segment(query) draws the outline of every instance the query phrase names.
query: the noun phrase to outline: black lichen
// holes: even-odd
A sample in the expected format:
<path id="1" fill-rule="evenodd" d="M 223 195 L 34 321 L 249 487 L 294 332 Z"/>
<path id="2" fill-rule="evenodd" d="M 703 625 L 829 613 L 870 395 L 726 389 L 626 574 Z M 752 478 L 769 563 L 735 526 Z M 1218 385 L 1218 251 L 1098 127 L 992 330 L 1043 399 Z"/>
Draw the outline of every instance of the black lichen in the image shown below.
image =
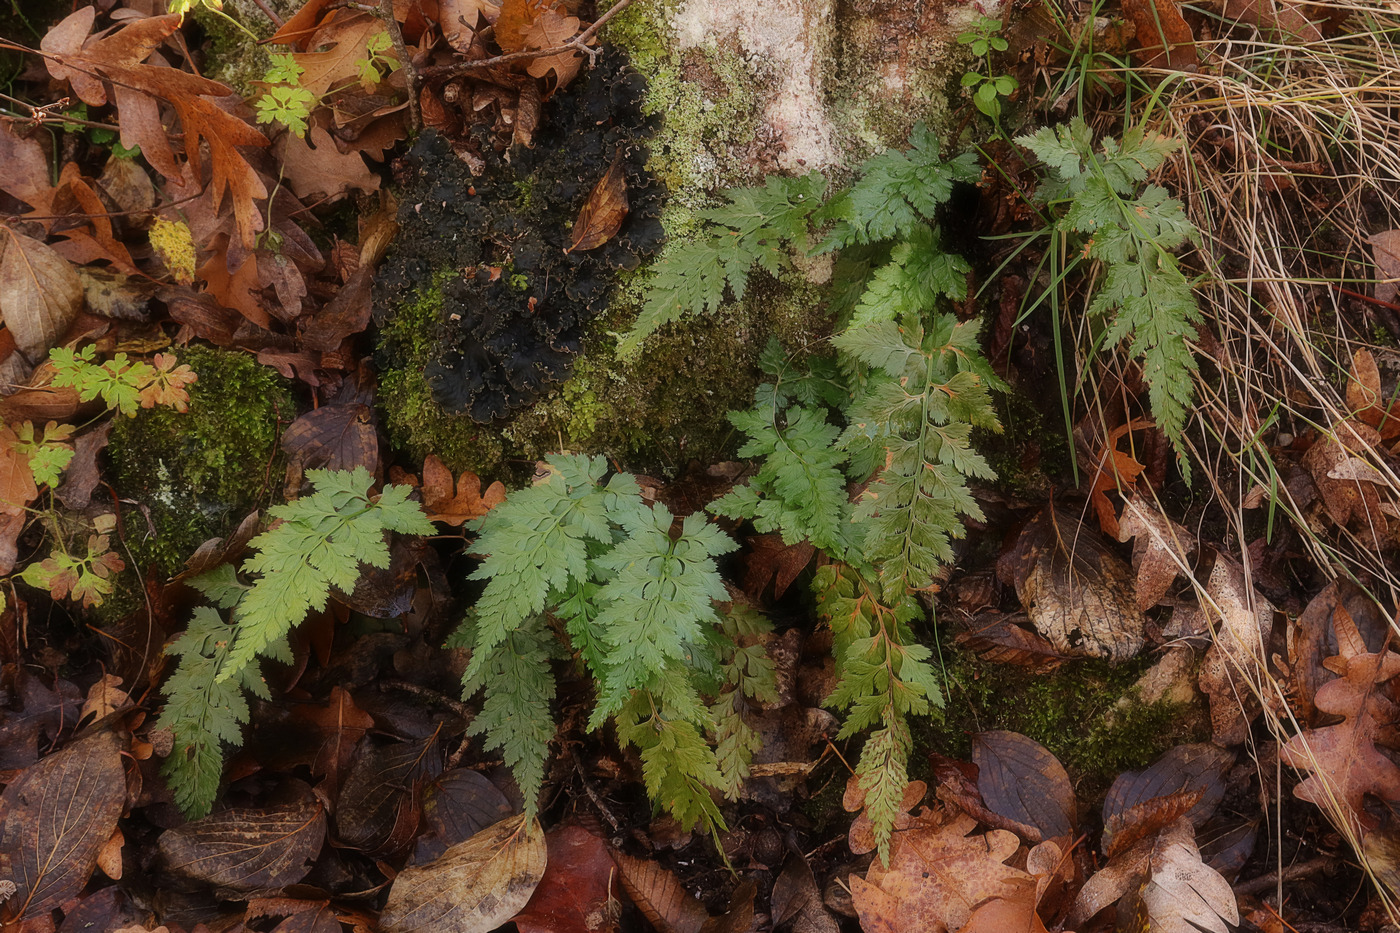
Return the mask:
<path id="1" fill-rule="evenodd" d="M 406 181 L 399 212 L 401 231 L 379 275 L 375 314 L 381 327 L 398 308 L 434 284 L 441 288 L 442 307 L 427 339 L 432 342 L 424 372 L 434 400 L 445 410 L 484 423 L 510 416 L 533 403 L 566 376 L 589 323 L 608 306 L 619 270 L 633 270 L 657 251 L 663 236 L 659 218 L 665 190 L 644 171 L 649 123 L 641 111 L 645 80 L 624 67 L 617 52 L 603 54 L 597 66 L 545 105 L 533 147 L 497 152 L 487 127 L 473 129 L 487 168 L 475 177 L 442 135 L 425 131 L 399 169 Z M 574 221 L 595 185 L 619 156 L 623 164 L 630 209 L 617 235 L 596 249 L 566 253 Z M 401 367 L 412 354 L 389 338 L 381 346 L 381 363 Z"/>

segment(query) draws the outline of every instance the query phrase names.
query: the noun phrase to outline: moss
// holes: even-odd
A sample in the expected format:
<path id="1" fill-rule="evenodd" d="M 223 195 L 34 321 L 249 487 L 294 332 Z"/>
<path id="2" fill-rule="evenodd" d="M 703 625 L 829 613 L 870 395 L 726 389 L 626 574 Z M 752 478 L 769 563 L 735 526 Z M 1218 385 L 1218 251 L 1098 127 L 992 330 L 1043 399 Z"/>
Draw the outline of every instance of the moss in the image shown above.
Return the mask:
<path id="1" fill-rule="evenodd" d="M 439 271 L 432 283 L 417 292 L 411 301 L 398 306 L 394 315 L 386 319 L 381 330 L 381 343 L 394 347 L 400 365 L 384 370 L 380 379 L 379 398 L 391 442 L 397 447 L 408 451 L 413 461 L 421 462 L 428 454 L 436 454 L 453 471 L 470 470 L 484 476 L 494 473 L 504 453 L 498 435 L 464 417 L 448 414 L 434 400 L 425 375 L 425 368 L 432 357 L 435 329 L 442 315 L 443 286 L 458 271 L 449 269 Z"/>
<path id="2" fill-rule="evenodd" d="M 975 655 L 957 648 L 943 650 L 948 698 L 943 721 L 921 720 L 914 724 L 916 747 L 965 760 L 971 753 L 971 735 L 986 730 L 1004 729 L 1019 732 L 1046 746 L 1066 768 L 1074 783 L 1081 807 L 1096 810 L 1114 779 L 1123 771 L 1143 768 L 1176 744 L 1208 739 L 1209 729 L 1193 707 L 1165 701 L 1149 705 L 1133 701 L 1134 683 L 1154 659 L 1148 657 L 1117 666 L 1094 660 L 1071 661 L 1052 674 L 1032 674 L 1012 666 L 982 662 Z M 1114 708 L 1126 696 L 1130 702 Z"/>
<path id="3" fill-rule="evenodd" d="M 246 354 L 191 346 L 179 354 L 180 362 L 189 364 L 200 377 L 190 388 L 190 412 L 181 414 L 167 409 L 143 410 L 132 419 L 118 418 L 108 450 L 116 489 L 122 498 L 134 500 L 148 512 L 153 533 L 139 534 L 145 523 L 128 513 L 125 538 L 142 573 L 153 565 L 161 575 L 172 575 L 204 540 L 227 533 L 252 509 L 266 506 L 279 486 L 281 469 L 278 445 L 282 424 L 295 417 L 295 407 L 285 380 Z"/>
<path id="4" fill-rule="evenodd" d="M 203 69 L 206 76 L 229 86 L 242 97 L 249 98 L 262 93 L 255 83 L 263 79 L 271 62 L 269 48 L 257 42 L 222 16 L 196 3 L 190 14 L 203 31 L 205 36 Z M 271 23 L 260 12 L 256 17 L 243 16 L 238 19 L 263 40 L 272 34 Z"/>

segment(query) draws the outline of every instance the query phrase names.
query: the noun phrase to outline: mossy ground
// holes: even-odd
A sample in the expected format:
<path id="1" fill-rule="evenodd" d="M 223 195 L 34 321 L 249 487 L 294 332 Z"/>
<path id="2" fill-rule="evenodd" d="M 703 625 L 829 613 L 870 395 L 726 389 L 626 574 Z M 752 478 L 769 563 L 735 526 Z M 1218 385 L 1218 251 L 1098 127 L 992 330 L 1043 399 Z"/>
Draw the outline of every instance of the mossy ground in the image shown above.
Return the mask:
<path id="1" fill-rule="evenodd" d="M 973 733 L 1001 729 L 1022 733 L 1047 747 L 1069 771 L 1081 807 L 1088 813 L 1099 808 L 1110 785 L 1122 771 L 1142 769 L 1175 745 L 1209 739 L 1208 722 L 1197 707 L 1164 701 L 1148 705 L 1136 699 L 1134 684 L 1155 659 L 1147 656 L 1117 666 L 1094 660 L 1071 661 L 1051 674 L 1034 674 L 1009 665 L 988 663 L 953 645 L 941 649 L 945 678 L 945 707 L 941 718 L 924 718 L 911 722 L 916 747 L 910 773 L 918 778 L 927 751 L 965 760 L 970 756 Z"/>
<path id="2" fill-rule="evenodd" d="M 189 412 L 180 413 L 167 409 L 142 410 L 134 418 L 118 418 L 108 451 L 114 485 L 121 499 L 133 500 L 148 512 L 156 534 L 146 533 L 146 523 L 132 515 L 127 518 L 126 543 L 143 575 L 150 567 L 166 577 L 176 572 L 202 541 L 228 533 L 250 510 L 267 506 L 280 488 L 283 468 L 278 444 L 283 427 L 296 416 L 296 408 L 285 380 L 244 353 L 192 346 L 178 352 L 180 362 L 189 364 L 200 379 L 190 387 Z"/>

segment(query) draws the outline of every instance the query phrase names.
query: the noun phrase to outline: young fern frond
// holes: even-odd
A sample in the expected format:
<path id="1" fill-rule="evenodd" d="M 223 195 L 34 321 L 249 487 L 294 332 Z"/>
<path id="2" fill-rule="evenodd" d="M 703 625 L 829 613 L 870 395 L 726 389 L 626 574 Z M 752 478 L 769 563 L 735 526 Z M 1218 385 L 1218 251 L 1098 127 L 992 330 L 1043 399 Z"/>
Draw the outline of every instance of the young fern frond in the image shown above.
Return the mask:
<path id="1" fill-rule="evenodd" d="M 930 586 L 939 564 L 953 560 L 950 538 L 963 535 L 962 516 L 982 519 L 982 512 L 967 487 L 967 478 L 991 479 L 995 476 L 983 457 L 970 448 L 973 427 L 1000 431 L 988 388 L 1003 386 L 981 355 L 976 341 L 977 323 L 961 323 L 951 315 L 937 315 L 927 335 L 920 326 L 904 327 L 888 322 L 850 330 L 834 339 L 836 346 L 873 369 L 865 389 L 850 408 L 850 424 L 839 441 L 866 475 L 883 465 L 855 509 L 855 522 L 862 528 L 864 559 L 876 565 L 888 599 L 898 599 L 908 590 Z"/>

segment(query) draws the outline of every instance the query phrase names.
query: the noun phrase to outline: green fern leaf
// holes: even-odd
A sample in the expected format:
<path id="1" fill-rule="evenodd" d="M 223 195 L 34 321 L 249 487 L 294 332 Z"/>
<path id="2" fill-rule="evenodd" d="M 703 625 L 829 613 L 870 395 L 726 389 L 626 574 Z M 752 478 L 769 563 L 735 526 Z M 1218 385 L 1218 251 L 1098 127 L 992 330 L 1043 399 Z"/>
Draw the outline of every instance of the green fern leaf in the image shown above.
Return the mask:
<path id="1" fill-rule="evenodd" d="M 966 298 L 966 276 L 972 269 L 963 257 L 942 250 L 937 232 L 927 224 L 914 229 L 909 239 L 894 247 L 890 262 L 875 271 L 866 290 L 855 307 L 849 327 L 854 328 L 884 321 L 897 321 L 932 311 L 941 295 L 960 302 Z"/>

